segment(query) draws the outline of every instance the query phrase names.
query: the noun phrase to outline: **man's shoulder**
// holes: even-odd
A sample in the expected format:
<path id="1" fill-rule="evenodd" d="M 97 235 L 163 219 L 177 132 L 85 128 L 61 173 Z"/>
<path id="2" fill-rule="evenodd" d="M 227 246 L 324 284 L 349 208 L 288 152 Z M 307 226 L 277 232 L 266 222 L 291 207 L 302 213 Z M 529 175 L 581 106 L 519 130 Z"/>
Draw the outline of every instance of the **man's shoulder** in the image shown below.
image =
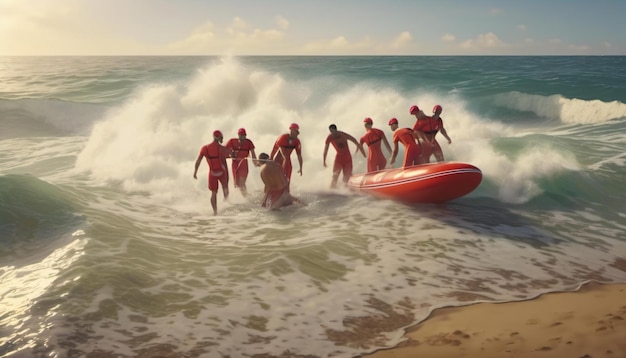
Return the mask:
<path id="1" fill-rule="evenodd" d="M 282 134 L 277 138 L 277 142 L 284 142 L 288 140 L 289 134 L 287 133 L 283 134 Z"/>

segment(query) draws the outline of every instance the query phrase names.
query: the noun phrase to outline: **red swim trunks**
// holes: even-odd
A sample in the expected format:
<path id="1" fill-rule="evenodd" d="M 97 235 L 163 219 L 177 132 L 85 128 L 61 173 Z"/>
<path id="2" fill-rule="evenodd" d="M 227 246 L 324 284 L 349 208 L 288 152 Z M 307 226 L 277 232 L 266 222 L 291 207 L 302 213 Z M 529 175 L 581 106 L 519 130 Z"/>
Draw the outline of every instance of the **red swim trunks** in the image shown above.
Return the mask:
<path id="1" fill-rule="evenodd" d="M 285 188 L 273 190 L 266 193 L 264 200 L 261 207 L 266 207 L 274 209 L 292 204 L 291 197 L 287 190 L 287 187 L 283 187 Z"/>

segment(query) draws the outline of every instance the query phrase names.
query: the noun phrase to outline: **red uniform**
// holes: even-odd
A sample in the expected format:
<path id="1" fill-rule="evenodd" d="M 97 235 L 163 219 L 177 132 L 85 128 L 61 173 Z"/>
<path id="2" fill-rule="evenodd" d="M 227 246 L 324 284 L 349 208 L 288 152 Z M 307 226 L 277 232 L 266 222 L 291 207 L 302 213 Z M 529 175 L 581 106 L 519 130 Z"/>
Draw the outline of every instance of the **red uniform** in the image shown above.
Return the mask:
<path id="1" fill-rule="evenodd" d="M 405 147 L 405 151 L 403 163 L 403 167 L 406 167 L 418 164 L 421 164 L 421 160 L 420 156 L 421 152 L 420 146 L 418 146 L 413 133 L 413 130 L 409 128 L 399 128 L 394 132 L 393 137 L 393 143 L 402 142 Z"/>
<path id="2" fill-rule="evenodd" d="M 387 160 L 384 155 L 381 148 L 382 139 L 384 138 L 384 133 L 381 129 L 372 128 L 366 132 L 366 134 L 361 137 L 360 142 L 362 144 L 364 143 L 368 145 L 367 172 L 371 172 L 385 169 L 387 162 Z"/>
<path id="3" fill-rule="evenodd" d="M 424 133 L 426 138 L 433 145 L 429 146 L 425 145 L 422 149 L 422 156 L 426 163 L 430 161 L 430 156 L 434 154 L 437 161 L 443 161 L 444 159 L 442 150 L 439 144 L 435 138 L 436 135 L 443 126 L 442 118 L 437 118 L 428 117 L 416 121 L 413 128 L 414 131 L 420 131 Z"/>
<path id="4" fill-rule="evenodd" d="M 206 158 L 206 160 L 209 166 L 208 181 L 208 187 L 210 191 L 217 191 L 219 187 L 220 182 L 224 188 L 227 188 L 229 179 L 228 170 L 226 162 L 226 158 L 229 157 L 229 150 L 217 142 L 213 142 L 203 146 L 200 151 L 200 155 Z"/>
<path id="5" fill-rule="evenodd" d="M 247 138 L 242 141 L 239 140 L 239 138 L 232 138 L 226 143 L 225 147 L 231 150 L 235 153 L 235 157 L 232 162 L 232 170 L 234 181 L 234 186 L 237 187 L 240 179 L 242 177 L 244 184 L 249 172 L 248 161 L 246 158 L 250 155 L 251 150 L 255 149 L 253 142 Z"/>
<path id="6" fill-rule="evenodd" d="M 291 154 L 294 149 L 296 150 L 296 153 L 301 154 L 301 143 L 299 139 L 295 138 L 291 138 L 288 133 L 280 136 L 275 143 L 270 156 L 272 158 L 282 166 L 283 172 L 288 180 L 290 180 L 292 171 Z M 278 148 L 282 148 L 285 153 L 286 157 L 283 164 L 283 158 Z"/>
<path id="7" fill-rule="evenodd" d="M 352 176 L 353 167 L 352 158 L 348 144 L 345 134 L 341 134 L 334 138 L 332 134 L 329 134 L 326 139 L 325 143 L 329 143 L 332 144 L 336 151 L 336 155 L 333 167 L 333 174 L 338 176 L 343 170 L 343 181 L 347 183 L 350 176 Z"/>

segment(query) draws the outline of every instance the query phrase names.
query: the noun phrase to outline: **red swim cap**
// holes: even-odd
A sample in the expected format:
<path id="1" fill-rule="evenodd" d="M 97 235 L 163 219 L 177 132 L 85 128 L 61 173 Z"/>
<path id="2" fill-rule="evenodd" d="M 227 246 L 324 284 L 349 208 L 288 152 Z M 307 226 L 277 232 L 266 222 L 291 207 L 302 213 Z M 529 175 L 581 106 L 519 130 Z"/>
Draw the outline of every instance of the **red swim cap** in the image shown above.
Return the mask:
<path id="1" fill-rule="evenodd" d="M 390 125 L 394 124 L 398 124 L 398 120 L 395 118 L 391 118 L 388 123 Z"/>
<path id="2" fill-rule="evenodd" d="M 410 114 L 414 114 L 418 113 L 420 109 L 419 108 L 417 105 L 413 105 L 412 107 L 411 105 L 409 112 Z"/>
<path id="3" fill-rule="evenodd" d="M 362 121 L 365 123 L 369 124 L 373 124 L 373 120 L 371 118 L 367 117 Z"/>
<path id="4" fill-rule="evenodd" d="M 223 137 L 223 135 L 221 131 L 217 130 L 216 129 L 213 133 L 213 136 L 216 137 Z"/>
<path id="5" fill-rule="evenodd" d="M 434 113 L 438 114 L 442 112 L 442 107 L 439 105 L 435 105 L 433 109 L 433 113 Z"/>
<path id="6" fill-rule="evenodd" d="M 289 127 L 290 130 L 299 130 L 299 125 L 296 123 L 292 123 Z"/>
<path id="7" fill-rule="evenodd" d="M 237 135 L 246 135 L 246 130 L 243 128 L 239 128 L 237 133 L 239 134 Z"/>

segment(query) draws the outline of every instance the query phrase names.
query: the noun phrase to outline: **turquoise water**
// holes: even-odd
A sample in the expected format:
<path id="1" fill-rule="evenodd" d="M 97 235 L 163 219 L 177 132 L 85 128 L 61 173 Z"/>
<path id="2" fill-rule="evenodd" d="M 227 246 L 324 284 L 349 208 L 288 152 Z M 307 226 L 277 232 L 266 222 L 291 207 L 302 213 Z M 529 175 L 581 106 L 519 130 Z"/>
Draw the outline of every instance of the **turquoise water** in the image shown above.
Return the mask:
<path id="1" fill-rule="evenodd" d="M 0 355 L 9 357 L 78 356 L 89 354 L 128 357 L 169 353 L 192 357 L 313 356 L 351 357 L 399 343 L 404 328 L 422 320 L 433 308 L 482 301 L 520 300 L 550 291 L 573 290 L 586 281 L 626 282 L 623 259 L 626 248 L 626 137 L 626 57 L 8 57 L 0 58 L 0 305 Z M 407 109 L 417 103 L 427 114 L 436 103 L 442 105 L 444 123 L 453 144 L 442 144 L 446 159 L 470 163 L 483 170 L 484 180 L 474 193 L 443 205 L 405 205 L 330 189 L 331 171 L 322 165 L 322 153 L 329 123 L 359 138 L 364 131 L 361 120 L 368 116 L 391 137 L 386 121 L 397 116 L 402 127 L 413 125 Z M 218 195 L 219 216 L 211 216 L 204 163 L 197 181 L 192 178 L 195 157 L 216 128 L 235 138 L 238 127 L 245 127 L 258 152 L 269 152 L 274 141 L 293 122 L 300 123 L 304 162 L 303 175 L 292 177 L 292 192 L 310 204 L 269 213 L 261 208 L 262 188 L 256 167 L 250 170 L 248 198 L 232 188 L 228 202 Z M 365 170 L 365 158 L 354 156 L 355 173 Z"/>

